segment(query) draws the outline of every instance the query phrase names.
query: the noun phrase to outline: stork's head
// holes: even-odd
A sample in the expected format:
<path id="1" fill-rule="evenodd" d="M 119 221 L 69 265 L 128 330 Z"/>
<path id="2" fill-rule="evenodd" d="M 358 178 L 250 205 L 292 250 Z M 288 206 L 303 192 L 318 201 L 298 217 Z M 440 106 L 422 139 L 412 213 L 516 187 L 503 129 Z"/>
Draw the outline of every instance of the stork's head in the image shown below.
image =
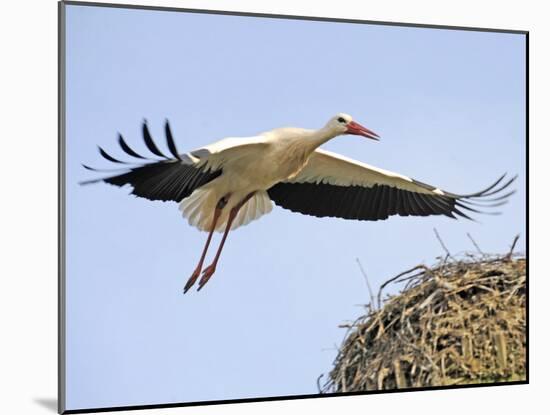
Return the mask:
<path id="1" fill-rule="evenodd" d="M 343 135 L 345 134 L 358 135 L 375 140 L 379 141 L 379 137 L 377 134 L 358 123 L 354 121 L 350 115 L 343 113 L 339 113 L 330 119 L 326 126 L 328 128 L 335 132 L 335 135 Z"/>

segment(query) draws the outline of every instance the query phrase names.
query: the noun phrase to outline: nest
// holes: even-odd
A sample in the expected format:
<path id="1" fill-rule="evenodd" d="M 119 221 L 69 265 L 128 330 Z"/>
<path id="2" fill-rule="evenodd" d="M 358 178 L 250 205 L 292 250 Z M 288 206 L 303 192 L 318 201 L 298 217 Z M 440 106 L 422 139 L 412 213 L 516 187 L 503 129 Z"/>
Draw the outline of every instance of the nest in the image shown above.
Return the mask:
<path id="1" fill-rule="evenodd" d="M 321 393 L 381 390 L 462 384 L 488 383 L 524 380 L 526 375 L 526 259 L 511 253 L 505 256 L 469 256 L 459 260 L 448 257 L 431 268 L 420 265 L 402 273 L 383 284 L 381 289 L 391 282 L 406 283 L 399 295 L 389 296 L 381 303 L 381 290 L 378 295 L 378 306 L 368 305 L 366 314 L 351 324 L 342 326 L 349 329 L 325 384 L 319 387 Z"/>

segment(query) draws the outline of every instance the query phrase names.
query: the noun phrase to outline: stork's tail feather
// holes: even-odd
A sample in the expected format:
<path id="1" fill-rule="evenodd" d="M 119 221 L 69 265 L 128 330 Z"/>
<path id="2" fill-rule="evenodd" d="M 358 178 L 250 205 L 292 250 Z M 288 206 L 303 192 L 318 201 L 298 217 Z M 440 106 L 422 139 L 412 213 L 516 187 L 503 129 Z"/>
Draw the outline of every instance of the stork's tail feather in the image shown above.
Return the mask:
<path id="1" fill-rule="evenodd" d="M 205 187 L 194 191 L 190 196 L 181 201 L 179 208 L 185 218 L 187 218 L 189 224 L 202 231 L 210 231 L 213 215 L 217 204 L 221 196 L 212 189 Z M 232 224 L 231 229 L 233 230 L 245 225 L 269 212 L 273 209 L 273 205 L 266 191 L 258 191 L 242 206 Z M 218 221 L 215 231 L 219 232 L 223 232 L 227 225 L 230 208 L 229 206 L 223 209 Z"/>

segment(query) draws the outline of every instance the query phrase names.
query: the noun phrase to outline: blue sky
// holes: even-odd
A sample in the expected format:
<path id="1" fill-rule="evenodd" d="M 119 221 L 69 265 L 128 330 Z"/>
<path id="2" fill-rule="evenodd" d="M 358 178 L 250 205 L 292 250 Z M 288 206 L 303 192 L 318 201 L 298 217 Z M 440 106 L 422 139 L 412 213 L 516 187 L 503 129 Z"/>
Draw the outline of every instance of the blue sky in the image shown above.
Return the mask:
<path id="1" fill-rule="evenodd" d="M 468 231 L 486 252 L 506 252 L 515 233 L 525 234 L 525 49 L 522 35 L 193 14 L 77 6 L 67 6 L 67 409 L 317 393 L 316 377 L 329 371 L 345 331 L 336 326 L 360 315 L 369 295 L 355 260 L 360 259 L 376 289 L 384 280 L 420 262 L 431 263 L 443 252 L 432 231 L 435 226 L 452 252 L 474 249 L 466 235 Z M 455 221 L 445 218 L 393 218 L 380 222 L 361 222 L 303 216 L 276 207 L 272 213 L 230 234 L 217 272 L 203 290 L 182 295 L 183 286 L 193 270 L 207 235 L 188 226 L 174 203 L 151 202 L 128 195 L 128 190 L 102 184 L 82 187 L 77 182 L 95 177 L 79 163 L 105 166 L 95 148 L 98 144 L 117 157 L 116 133 L 121 131 L 130 145 L 142 151 L 141 119 L 147 118 L 153 136 L 162 141 L 164 119 L 169 118 L 180 151 L 190 150 L 227 136 L 249 136 L 268 129 L 289 125 L 317 129 L 337 112 L 346 112 L 383 137 L 379 144 L 349 135 L 337 138 L 323 147 L 458 193 L 479 191 L 505 172 L 519 175 L 515 194 L 500 216 L 480 216 L 479 222 Z"/>

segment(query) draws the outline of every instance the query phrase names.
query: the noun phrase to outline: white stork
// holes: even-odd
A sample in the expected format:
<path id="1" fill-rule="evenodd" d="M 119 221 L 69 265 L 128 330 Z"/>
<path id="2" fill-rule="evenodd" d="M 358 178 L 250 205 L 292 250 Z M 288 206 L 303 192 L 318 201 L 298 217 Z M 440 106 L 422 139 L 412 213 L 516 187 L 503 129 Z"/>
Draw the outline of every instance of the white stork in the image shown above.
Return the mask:
<path id="1" fill-rule="evenodd" d="M 131 194 L 151 200 L 175 201 L 190 225 L 209 233 L 197 266 L 184 287 L 185 294 L 203 272 L 197 290 L 203 287 L 214 273 L 229 231 L 247 224 L 272 210 L 272 203 L 295 212 L 318 217 L 334 217 L 359 220 L 382 220 L 392 215 L 411 216 L 444 215 L 454 218 L 458 216 L 470 219 L 462 210 L 482 213 L 471 206 L 493 207 L 503 204 L 514 191 L 492 198 L 486 198 L 501 192 L 511 184 L 516 177 L 503 181 L 505 174 L 486 189 L 476 193 L 461 195 L 450 193 L 399 174 L 377 168 L 319 148 L 324 143 L 339 135 L 350 134 L 378 140 L 378 135 L 354 121 L 350 115 L 340 113 L 330 119 L 325 126 L 317 130 L 297 128 L 279 128 L 246 138 L 226 138 L 188 153 L 179 153 L 176 146 L 167 120 L 165 126 L 166 141 L 170 156 L 165 155 L 154 142 L 144 120 L 143 137 L 148 150 L 162 159 L 148 159 L 132 149 L 119 133 L 119 144 L 126 154 L 139 160 L 135 163 L 129 163 L 116 159 L 99 147 L 100 154 L 110 162 L 127 165 L 113 175 L 81 183 L 104 182 L 118 186 L 131 185 Z M 203 269 L 203 264 L 214 231 L 224 232 L 212 264 Z M 87 169 L 95 171 L 114 171 L 96 169 L 83 165 Z"/>

